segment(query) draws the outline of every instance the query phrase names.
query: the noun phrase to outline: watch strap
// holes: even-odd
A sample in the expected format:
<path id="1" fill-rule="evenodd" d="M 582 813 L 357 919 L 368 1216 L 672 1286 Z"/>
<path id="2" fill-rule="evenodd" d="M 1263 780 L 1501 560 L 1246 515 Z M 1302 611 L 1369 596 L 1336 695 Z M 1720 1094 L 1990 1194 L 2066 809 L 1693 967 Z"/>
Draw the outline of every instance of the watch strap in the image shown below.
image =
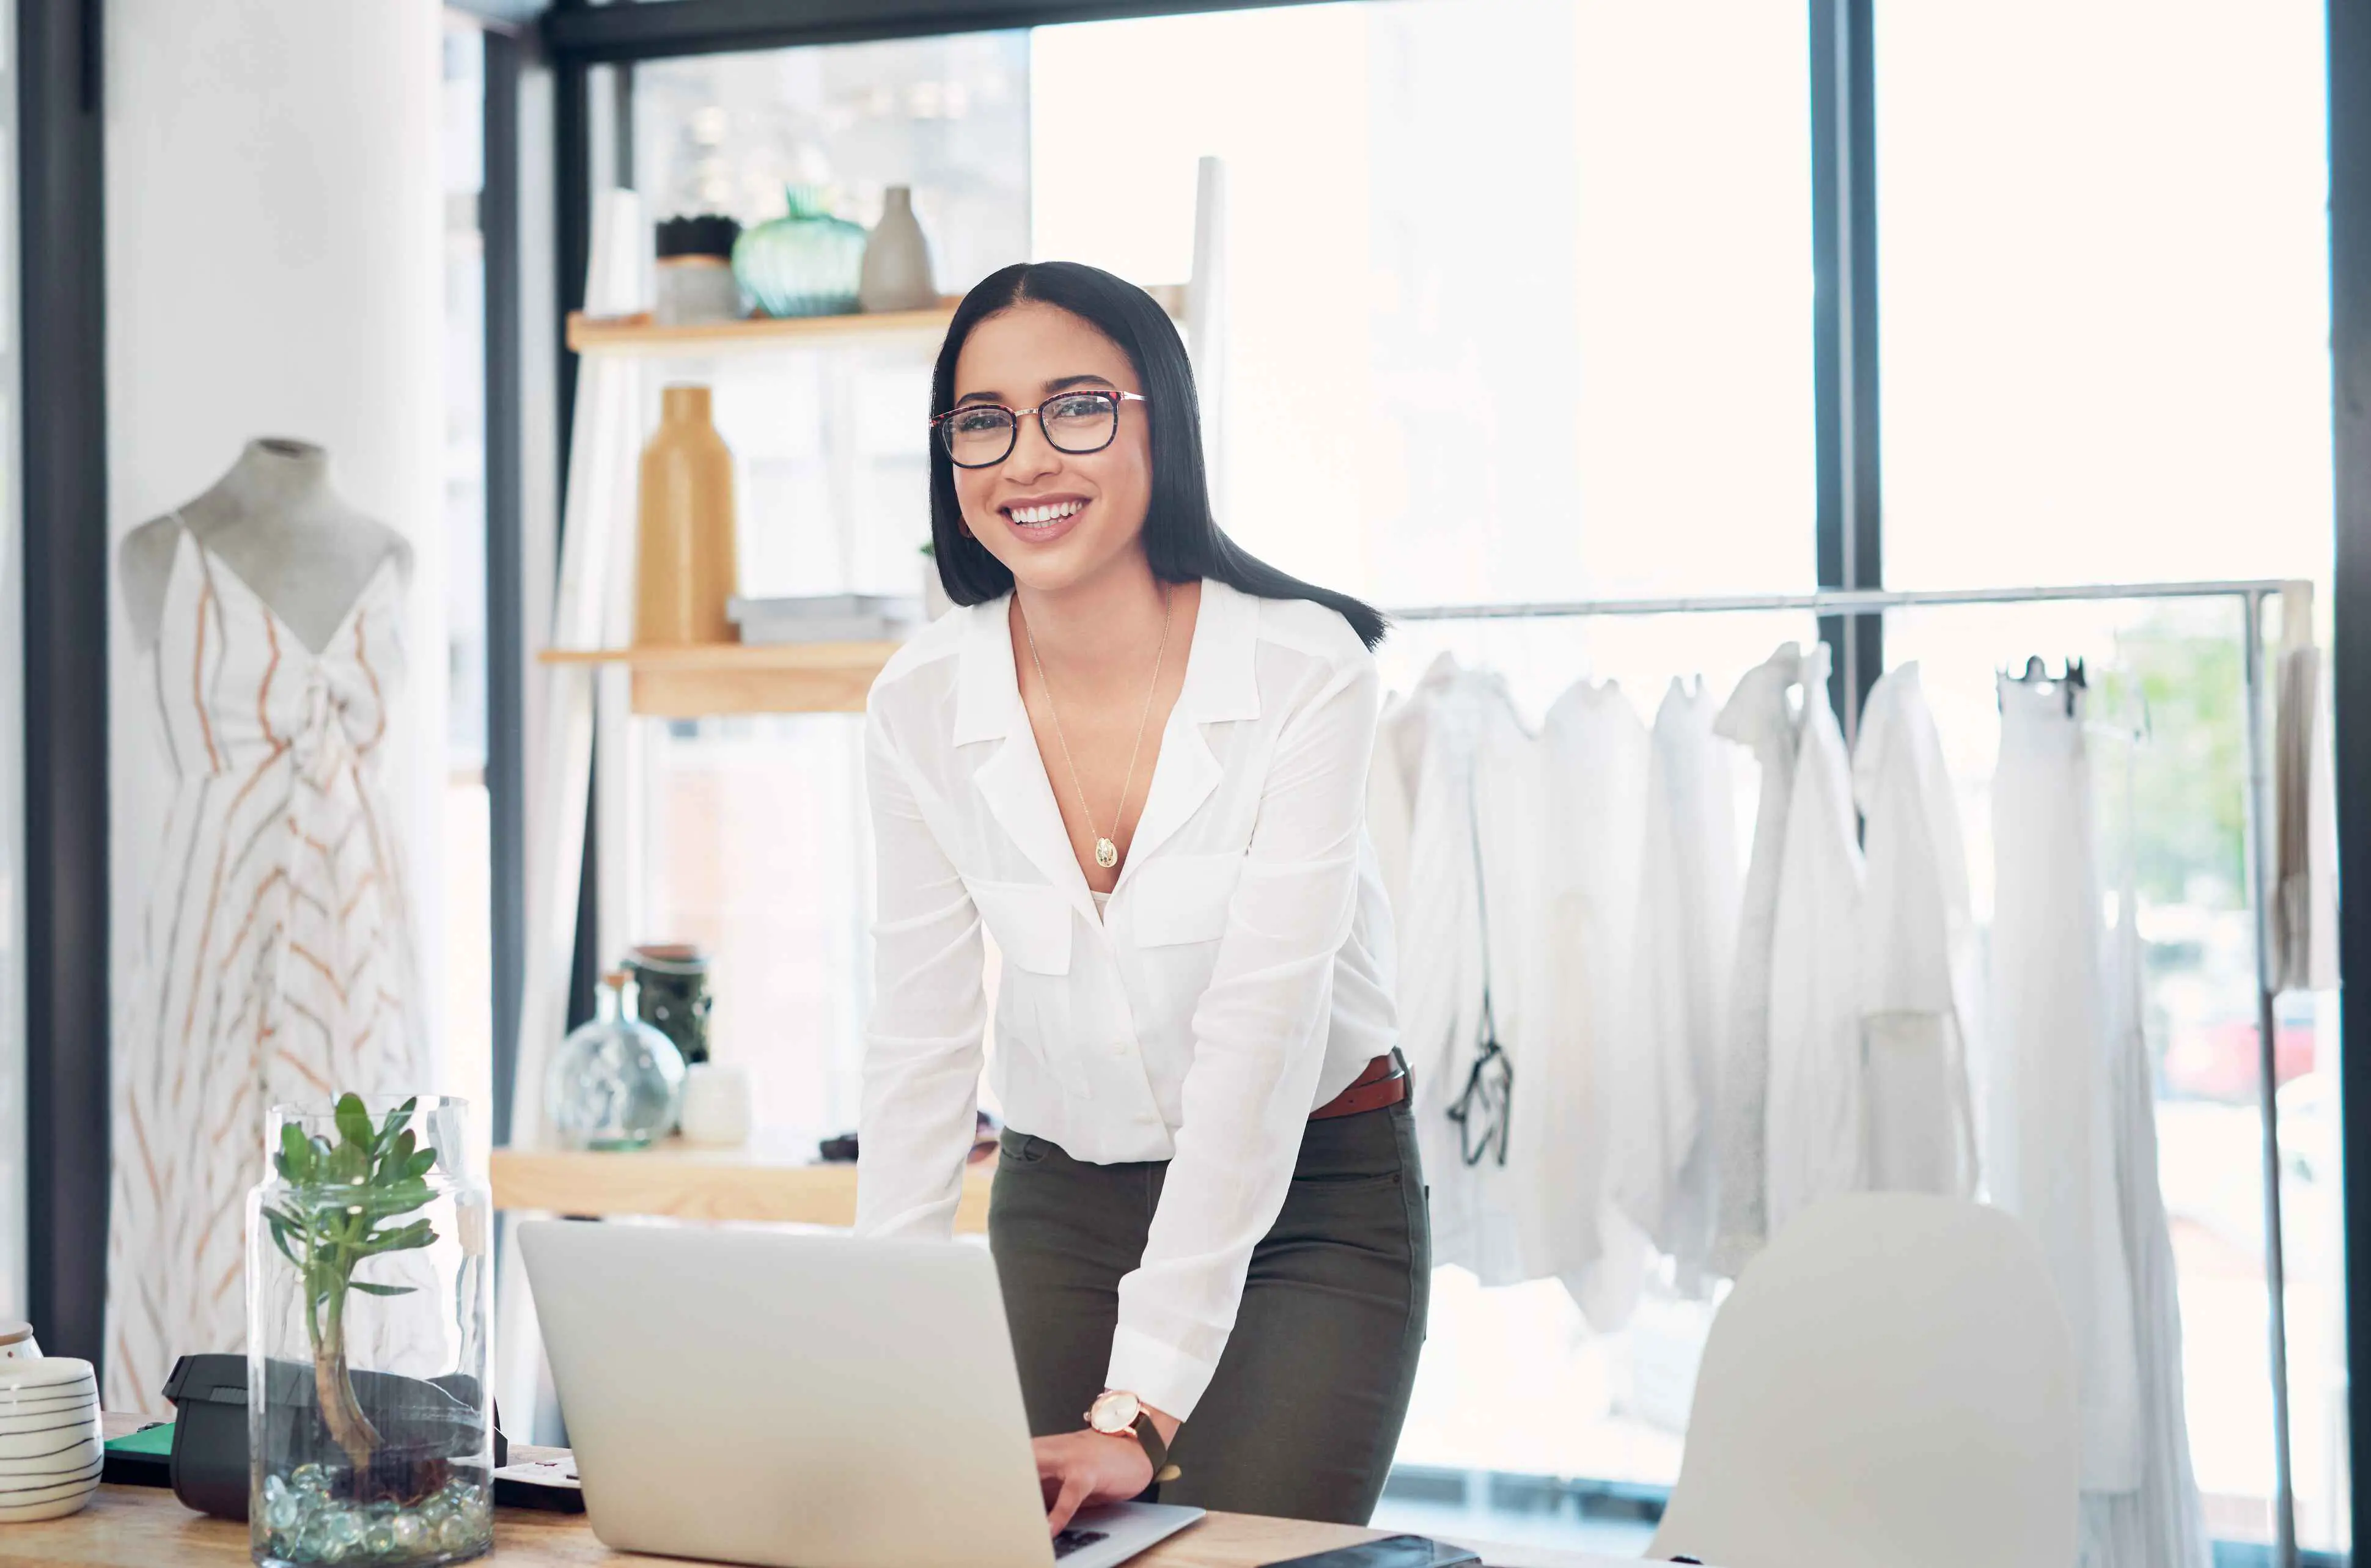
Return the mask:
<path id="1" fill-rule="evenodd" d="M 1168 1461 L 1168 1447 L 1149 1412 L 1139 1411 L 1133 1428 L 1137 1439 L 1151 1461 L 1155 1483 L 1177 1479 L 1181 1471 Z"/>

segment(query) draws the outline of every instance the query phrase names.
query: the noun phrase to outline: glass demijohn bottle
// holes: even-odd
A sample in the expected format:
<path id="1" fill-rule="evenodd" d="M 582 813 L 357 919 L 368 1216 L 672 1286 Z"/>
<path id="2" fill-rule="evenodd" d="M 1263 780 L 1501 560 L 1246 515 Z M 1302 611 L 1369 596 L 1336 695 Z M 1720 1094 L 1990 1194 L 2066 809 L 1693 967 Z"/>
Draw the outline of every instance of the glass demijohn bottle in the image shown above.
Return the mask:
<path id="1" fill-rule="evenodd" d="M 639 1149 L 669 1134 L 678 1117 L 684 1065 L 680 1053 L 665 1034 L 630 1016 L 623 1002 L 627 974 L 615 970 L 604 975 L 596 1019 L 572 1032 L 552 1061 L 547 1083 L 547 1101 L 556 1136 L 562 1147 L 601 1150 Z"/>

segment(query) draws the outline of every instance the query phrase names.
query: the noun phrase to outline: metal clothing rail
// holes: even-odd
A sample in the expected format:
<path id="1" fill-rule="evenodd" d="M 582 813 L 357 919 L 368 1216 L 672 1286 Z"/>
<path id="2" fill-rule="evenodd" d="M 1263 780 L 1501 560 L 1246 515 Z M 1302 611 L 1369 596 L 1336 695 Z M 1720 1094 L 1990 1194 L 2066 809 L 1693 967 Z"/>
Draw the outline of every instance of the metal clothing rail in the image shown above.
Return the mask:
<path id="1" fill-rule="evenodd" d="M 1443 605 L 1387 609 L 1387 617 L 1400 623 L 1524 619 L 1584 618 L 1794 611 L 1837 617 L 1879 614 L 1891 610 L 1966 605 L 2168 600 L 2238 599 L 2242 612 L 2245 772 L 2244 874 L 2254 931 L 2269 1352 L 2273 1418 L 2275 1551 L 2279 1568 L 2297 1568 L 2292 1461 L 2284 1258 L 2275 1067 L 2275 1020 L 2268 883 L 2273 855 L 2264 734 L 2263 603 L 2271 597 L 2312 592 L 2303 580 L 2241 579 L 1926 591 L 1823 590 L 1805 594 Z M 2297 628 L 2284 626 L 2284 638 L 2294 640 Z"/>
<path id="2" fill-rule="evenodd" d="M 1920 591 L 1825 590 L 1796 594 L 1703 596 L 1653 599 L 1624 598 L 1557 602 L 1443 605 L 1388 609 L 1385 613 L 1393 621 L 1596 617 L 1749 612 L 1806 611 L 1823 615 L 1871 614 L 1895 609 L 1970 605 L 2165 599 L 2239 598 L 2259 605 L 2264 598 L 2310 585 L 2296 580 L 2257 579 L 2192 582 Z"/>

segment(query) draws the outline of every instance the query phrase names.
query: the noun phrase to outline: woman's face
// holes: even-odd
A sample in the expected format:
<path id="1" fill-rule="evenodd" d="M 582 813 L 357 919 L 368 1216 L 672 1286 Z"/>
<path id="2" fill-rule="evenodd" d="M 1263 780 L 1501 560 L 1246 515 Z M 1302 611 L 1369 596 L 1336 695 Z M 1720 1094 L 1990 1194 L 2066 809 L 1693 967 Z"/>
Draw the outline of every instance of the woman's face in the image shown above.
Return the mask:
<path id="1" fill-rule="evenodd" d="M 1028 590 L 1055 593 L 1088 580 L 1131 553 L 1138 553 L 1150 500 L 1151 454 L 1145 403 L 1121 402 L 1116 433 L 1108 445 L 1091 453 L 1067 453 L 1051 444 L 1036 415 L 1021 416 L 1010 455 L 990 467 L 953 469 L 963 521 L 981 544 Z M 1043 302 L 1023 302 L 978 321 L 959 352 L 954 376 L 955 404 L 975 400 L 1026 409 L 1065 391 L 1092 390 L 1140 393 L 1141 386 L 1125 352 L 1084 319 Z"/>

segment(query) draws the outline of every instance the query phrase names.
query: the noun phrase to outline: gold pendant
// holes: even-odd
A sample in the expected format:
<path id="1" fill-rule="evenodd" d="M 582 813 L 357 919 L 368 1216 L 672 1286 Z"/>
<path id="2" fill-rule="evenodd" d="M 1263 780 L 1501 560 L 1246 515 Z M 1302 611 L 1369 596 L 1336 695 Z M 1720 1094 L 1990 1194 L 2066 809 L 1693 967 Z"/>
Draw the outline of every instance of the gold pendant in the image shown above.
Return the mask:
<path id="1" fill-rule="evenodd" d="M 1095 842 L 1094 850 L 1095 862 L 1099 867 L 1109 869 L 1116 864 L 1119 857 L 1115 843 L 1109 837 L 1098 837 Z"/>

